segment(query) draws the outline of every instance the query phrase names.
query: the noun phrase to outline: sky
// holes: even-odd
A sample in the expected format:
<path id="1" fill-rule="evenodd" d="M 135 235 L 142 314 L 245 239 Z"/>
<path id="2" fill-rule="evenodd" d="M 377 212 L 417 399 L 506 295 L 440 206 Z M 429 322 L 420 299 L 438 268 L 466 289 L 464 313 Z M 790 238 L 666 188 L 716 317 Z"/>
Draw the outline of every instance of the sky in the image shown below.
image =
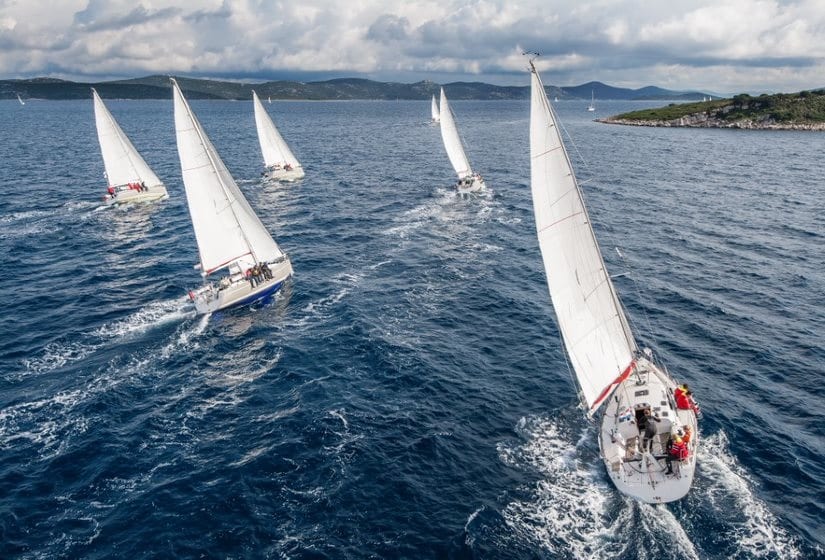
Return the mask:
<path id="1" fill-rule="evenodd" d="M 547 85 L 571 86 L 596 81 L 630 89 L 652 85 L 669 89 L 729 93 L 789 92 L 825 87 L 825 0 L 202 0 L 0 0 L 0 78 L 53 77 L 88 82 L 159 74 L 247 81 L 290 79 L 302 81 L 350 77 L 409 83 L 427 79 L 435 82 L 478 81 L 502 85 L 527 85 L 525 50 L 541 52 L 537 65 Z"/>

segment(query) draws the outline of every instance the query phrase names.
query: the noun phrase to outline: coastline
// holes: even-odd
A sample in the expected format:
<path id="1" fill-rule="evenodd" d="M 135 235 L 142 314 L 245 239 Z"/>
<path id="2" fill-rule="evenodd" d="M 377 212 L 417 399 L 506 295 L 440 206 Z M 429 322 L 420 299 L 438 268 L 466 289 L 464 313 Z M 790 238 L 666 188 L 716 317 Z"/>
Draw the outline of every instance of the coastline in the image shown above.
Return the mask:
<path id="1" fill-rule="evenodd" d="M 727 121 L 716 118 L 710 118 L 705 114 L 695 114 L 670 120 L 657 120 L 625 119 L 609 117 L 594 120 L 601 123 L 634 126 L 662 127 L 701 128 L 725 128 L 755 130 L 792 130 L 825 131 L 825 123 L 808 123 L 778 122 L 772 119 L 762 119 L 756 120 L 748 119 L 733 121 Z"/>

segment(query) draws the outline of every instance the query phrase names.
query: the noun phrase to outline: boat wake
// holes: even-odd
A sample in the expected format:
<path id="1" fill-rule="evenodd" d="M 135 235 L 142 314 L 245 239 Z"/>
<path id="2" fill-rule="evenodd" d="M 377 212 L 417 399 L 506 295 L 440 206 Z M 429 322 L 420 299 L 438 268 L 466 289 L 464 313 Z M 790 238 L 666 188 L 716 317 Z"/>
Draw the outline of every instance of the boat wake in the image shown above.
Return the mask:
<path id="1" fill-rule="evenodd" d="M 522 419 L 516 429 L 527 442 L 515 446 L 499 445 L 499 457 L 509 466 L 534 468 L 541 477 L 528 499 L 515 501 L 507 505 L 502 514 L 506 523 L 519 535 L 560 557 L 586 558 L 619 557 L 626 551 L 628 543 L 618 540 L 624 532 L 617 529 L 627 522 L 631 514 L 631 508 L 623 508 L 619 516 L 611 519 L 609 498 L 614 494 L 606 478 L 599 475 L 598 471 L 603 468 L 594 455 L 589 464 L 582 460 L 584 444 L 594 436 L 590 427 L 577 435 L 557 419 L 540 418 Z"/>
<path id="2" fill-rule="evenodd" d="M 502 514 L 508 526 L 520 537 L 560 557 L 583 558 L 620 557 L 642 549 L 657 558 L 802 558 L 800 547 L 771 512 L 768 506 L 755 495 L 751 480 L 728 451 L 727 438 L 723 432 L 703 439 L 699 460 L 701 479 L 686 499 L 672 507 L 640 503 L 618 494 L 610 484 L 595 450 L 586 449 L 594 435 L 590 425 L 576 434 L 565 420 L 538 417 L 520 420 L 517 430 L 525 441 L 515 445 L 499 444 L 499 455 L 502 461 L 514 467 L 533 469 L 541 476 L 534 488 L 525 489 L 526 497 L 507 504 Z M 710 520 L 721 527 L 710 534 L 703 533 L 698 545 L 692 538 L 694 524 Z"/>
<path id="3" fill-rule="evenodd" d="M 49 372 L 85 358 L 114 341 L 127 340 L 169 322 L 181 320 L 194 314 L 187 297 L 150 303 L 126 318 L 107 323 L 94 330 L 69 338 L 65 338 L 47 345 L 40 356 L 22 360 L 23 369 L 22 376 L 33 374 L 41 374 Z"/>
<path id="4" fill-rule="evenodd" d="M 758 497 L 753 480 L 730 452 L 728 439 L 725 433 L 721 431 L 703 439 L 698 460 L 700 481 L 693 492 L 701 496 L 702 510 L 706 509 L 723 527 L 718 533 L 726 546 L 734 548 L 727 551 L 726 558 L 781 558 L 785 559 L 802 558 L 802 553 L 798 543 L 782 526 L 779 519 L 772 513 L 768 505 Z"/>

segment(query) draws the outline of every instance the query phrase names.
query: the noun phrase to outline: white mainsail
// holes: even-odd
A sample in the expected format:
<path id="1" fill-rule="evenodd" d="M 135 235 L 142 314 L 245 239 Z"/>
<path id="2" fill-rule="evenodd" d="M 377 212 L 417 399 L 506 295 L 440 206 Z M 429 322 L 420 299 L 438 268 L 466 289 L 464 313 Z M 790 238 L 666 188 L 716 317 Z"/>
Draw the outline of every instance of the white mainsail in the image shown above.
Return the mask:
<path id="1" fill-rule="evenodd" d="M 538 73 L 532 70 L 530 133 L 531 183 L 538 237 L 551 298 L 565 346 L 586 402 L 592 412 L 612 390 L 613 386 L 630 373 L 636 348 L 625 316 L 606 270 L 583 200 L 582 194 L 563 143 L 552 106 L 548 101 Z"/>
<path id="2" fill-rule="evenodd" d="M 473 173 L 463 147 L 456 125 L 455 121 L 443 88 L 441 88 L 440 95 L 440 128 L 444 144 L 450 161 L 460 180 L 472 175 Z"/>
<path id="3" fill-rule="evenodd" d="M 435 97 L 433 94 L 431 101 L 431 118 L 433 122 L 439 122 L 440 118 L 440 113 L 438 105 Z"/>
<path id="4" fill-rule="evenodd" d="M 238 261 L 251 266 L 256 263 L 276 261 L 284 255 L 279 247 L 250 206 L 219 156 L 181 92 L 177 82 L 173 79 L 174 110 L 177 142 L 188 205 L 199 249 L 201 266 L 204 273 L 209 274 Z"/>
<path id="5" fill-rule="evenodd" d="M 531 185 L 538 237 L 550 294 L 563 342 L 590 414 L 601 408 L 600 451 L 609 476 L 618 489 L 633 498 L 648 503 L 665 503 L 681 499 L 689 492 L 695 472 L 699 437 L 696 409 L 679 405 L 674 398 L 676 385 L 664 369 L 655 364 L 650 349 L 639 352 L 605 266 L 583 199 L 557 125 L 556 115 L 548 100 L 539 76 L 531 61 L 531 106 L 530 129 Z"/>
<path id="6" fill-rule="evenodd" d="M 281 135 L 278 131 L 269 115 L 263 106 L 254 89 L 252 92 L 256 127 L 265 165 L 269 167 L 276 165 L 283 165 L 287 164 L 294 168 L 299 168 L 300 164 Z"/>
<path id="7" fill-rule="evenodd" d="M 106 107 L 95 89 L 92 89 L 96 125 L 98 137 L 107 178 L 110 186 L 116 186 L 142 182 L 150 188 L 162 185 L 161 181 L 144 160 L 122 130 Z"/>

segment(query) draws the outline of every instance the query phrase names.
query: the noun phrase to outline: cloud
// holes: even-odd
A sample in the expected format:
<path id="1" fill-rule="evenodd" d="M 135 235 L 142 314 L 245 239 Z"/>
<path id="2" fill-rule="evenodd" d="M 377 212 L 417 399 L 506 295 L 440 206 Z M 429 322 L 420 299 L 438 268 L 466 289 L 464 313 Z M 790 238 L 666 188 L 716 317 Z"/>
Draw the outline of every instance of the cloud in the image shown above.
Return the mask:
<path id="1" fill-rule="evenodd" d="M 685 0 L 676 4 L 635 0 L 597 0 L 584 3 L 574 0 L 352 0 L 346 3 L 321 0 L 189 0 L 66 0 L 55 4 L 42 0 L 0 3 L 0 76 L 21 77 L 50 74 L 71 79 L 105 79 L 160 73 L 276 79 L 280 77 L 358 76 L 409 82 L 427 78 L 434 81 L 479 80 L 502 84 L 526 84 L 522 49 L 541 51 L 540 65 L 549 84 L 572 85 L 597 80 L 632 88 L 652 84 L 678 89 L 711 88 L 717 91 L 794 90 L 825 86 L 825 13 L 819 0 Z"/>

